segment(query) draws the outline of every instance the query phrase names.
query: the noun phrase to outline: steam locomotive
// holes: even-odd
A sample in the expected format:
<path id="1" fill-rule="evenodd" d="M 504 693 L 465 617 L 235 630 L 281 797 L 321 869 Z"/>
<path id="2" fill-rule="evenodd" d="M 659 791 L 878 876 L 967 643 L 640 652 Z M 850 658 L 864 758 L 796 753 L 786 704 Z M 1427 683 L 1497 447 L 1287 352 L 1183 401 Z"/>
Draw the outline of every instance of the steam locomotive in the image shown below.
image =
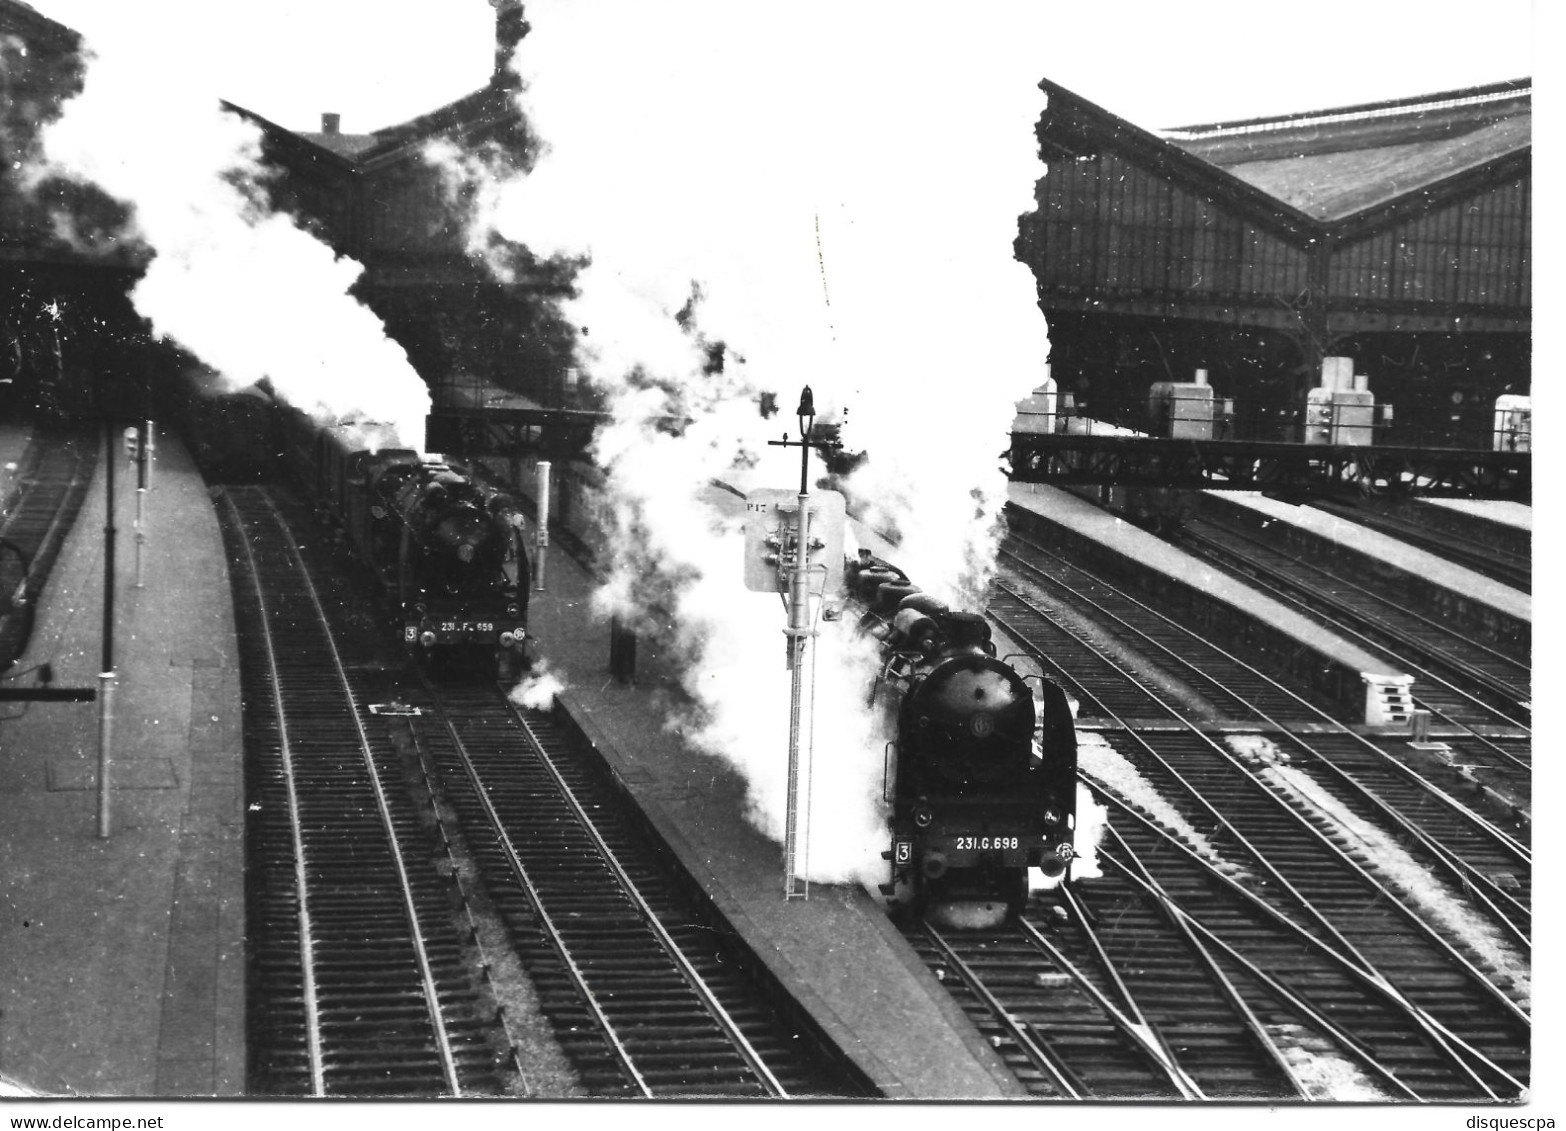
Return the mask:
<path id="1" fill-rule="evenodd" d="M 974 905 L 995 917 L 1018 914 L 1027 900 L 1031 867 L 1056 880 L 1067 874 L 1074 851 L 1077 746 L 1072 714 L 1063 690 L 1044 679 L 1038 701 L 1030 684 L 996 654 L 988 622 L 980 614 L 954 611 L 912 585 L 900 569 L 864 554 L 844 572 L 849 594 L 863 610 L 858 627 L 881 643 L 881 669 L 871 693 L 896 722 L 885 797 L 889 804 L 891 880 L 879 886 L 894 910 L 918 914 L 939 905 Z"/>
<path id="2" fill-rule="evenodd" d="M 344 532 L 361 558 L 369 565 L 392 606 L 403 643 L 423 663 L 463 669 L 478 667 L 507 679 L 526 666 L 527 617 L 531 572 L 525 546 L 523 513 L 519 503 L 479 465 L 425 458 L 408 449 L 382 446 L 390 439 L 377 424 L 351 424 L 322 427 L 302 413 L 278 406 L 283 419 L 281 444 L 288 465 Z"/>

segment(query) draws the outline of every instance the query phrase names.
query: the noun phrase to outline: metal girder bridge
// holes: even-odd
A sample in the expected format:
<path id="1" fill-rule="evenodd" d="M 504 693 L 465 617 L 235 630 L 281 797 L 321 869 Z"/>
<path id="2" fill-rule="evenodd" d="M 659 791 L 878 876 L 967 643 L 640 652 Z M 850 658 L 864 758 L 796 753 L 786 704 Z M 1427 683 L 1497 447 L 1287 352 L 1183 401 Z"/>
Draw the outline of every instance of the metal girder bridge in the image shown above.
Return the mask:
<path id="1" fill-rule="evenodd" d="M 466 457 L 489 456 L 514 458 L 526 456 L 555 460 L 569 459 L 580 455 L 589 446 L 595 427 L 607 418 L 604 413 L 571 409 L 445 407 L 432 410 L 426 417 L 425 450 Z"/>
<path id="2" fill-rule="evenodd" d="M 1504 500 L 1531 503 L 1531 454 L 1526 452 L 1216 440 L 1179 440 L 1121 436 L 1014 433 L 1008 456 L 1011 480 L 1063 485 L 1105 485 L 1257 491 L 1281 495 L 1371 494 Z"/>

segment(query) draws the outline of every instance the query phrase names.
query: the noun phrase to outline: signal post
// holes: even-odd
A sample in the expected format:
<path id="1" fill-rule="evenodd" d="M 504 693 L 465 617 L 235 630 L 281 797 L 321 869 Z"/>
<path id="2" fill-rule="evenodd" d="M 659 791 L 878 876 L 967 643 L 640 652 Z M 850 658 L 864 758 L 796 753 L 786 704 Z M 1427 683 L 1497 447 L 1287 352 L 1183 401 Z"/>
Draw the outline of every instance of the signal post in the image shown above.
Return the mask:
<path id="1" fill-rule="evenodd" d="M 800 424 L 800 440 L 769 441 L 769 446 L 801 448 L 800 490 L 796 494 L 784 489 L 757 489 L 746 496 L 745 585 L 753 591 L 783 594 L 787 611 L 786 665 L 791 674 L 790 721 L 784 855 L 785 899 L 803 898 L 808 890 L 801 879 L 798 828 L 803 680 L 808 641 L 815 633 L 810 598 L 822 596 L 830 587 L 841 584 L 845 503 L 842 494 L 824 490 L 813 499 L 809 491 L 808 462 L 810 447 L 830 445 L 809 440 L 815 414 L 811 389 L 805 386 L 797 413 Z M 814 589 L 812 582 L 819 578 L 821 586 Z"/>

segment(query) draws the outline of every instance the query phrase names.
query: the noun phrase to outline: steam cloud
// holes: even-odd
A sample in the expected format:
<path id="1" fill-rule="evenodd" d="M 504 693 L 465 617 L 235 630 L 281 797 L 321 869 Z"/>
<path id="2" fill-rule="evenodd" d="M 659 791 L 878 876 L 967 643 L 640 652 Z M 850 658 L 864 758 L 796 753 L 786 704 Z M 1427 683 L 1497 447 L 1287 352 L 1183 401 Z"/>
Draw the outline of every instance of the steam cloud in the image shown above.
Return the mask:
<path id="1" fill-rule="evenodd" d="M 91 22 L 82 28 L 89 56 L 84 89 L 42 135 L 46 163 L 31 175 L 57 174 L 92 184 L 133 207 L 132 230 L 122 235 L 147 245 L 156 255 L 130 297 L 158 333 L 189 349 L 238 388 L 269 376 L 278 393 L 301 408 L 332 418 L 370 415 L 394 426 L 405 443 L 420 447 L 429 394 L 400 347 L 386 337 L 379 319 L 347 293 L 363 268 L 333 252 L 268 205 L 257 127 L 219 107 L 221 54 L 216 51 L 203 71 L 203 57 L 134 5 L 107 5 L 91 10 Z M 218 6 L 185 13 L 219 42 L 233 31 L 220 23 L 233 13 Z M 69 217 L 61 217 L 61 232 L 69 237 Z"/>
<path id="2" fill-rule="evenodd" d="M 540 661 L 510 692 L 509 697 L 512 702 L 525 709 L 543 711 L 552 710 L 557 695 L 568 689 L 568 684 L 544 662 Z"/>
<path id="3" fill-rule="evenodd" d="M 602 605 L 673 629 L 687 662 L 686 684 L 704 708 L 701 741 L 745 769 L 755 823 L 776 837 L 783 827 L 787 686 L 778 602 L 742 591 L 738 532 L 699 501 L 711 478 L 787 486 L 798 465 L 761 445 L 797 424 L 760 419 L 754 401 L 767 390 L 786 412 L 808 382 L 823 416 L 850 410 L 844 442 L 872 456 L 849 489 L 872 505 L 871 521 L 902 533 L 896 559 L 920 585 L 955 604 L 973 607 L 990 572 L 1004 480 L 997 468 L 1018 400 L 1044 373 L 1046 330 L 1029 272 L 1011 258 L 1017 223 L 1042 172 L 1032 131 L 1042 106 L 1038 53 L 1046 39 L 1043 14 L 1013 3 L 966 8 L 943 23 L 905 5 L 808 3 L 777 11 L 717 2 L 665 3 L 529 1 L 530 32 L 514 58 L 523 81 L 522 108 L 546 149 L 530 176 L 484 186 L 482 226 L 541 255 L 589 255 L 565 314 L 580 328 L 580 367 L 609 394 L 615 420 L 597 443 L 618 508 L 620 560 Z M 865 657 L 827 633 L 819 638 L 810 876 L 885 878 L 878 802 L 884 742 L 864 709 Z"/>

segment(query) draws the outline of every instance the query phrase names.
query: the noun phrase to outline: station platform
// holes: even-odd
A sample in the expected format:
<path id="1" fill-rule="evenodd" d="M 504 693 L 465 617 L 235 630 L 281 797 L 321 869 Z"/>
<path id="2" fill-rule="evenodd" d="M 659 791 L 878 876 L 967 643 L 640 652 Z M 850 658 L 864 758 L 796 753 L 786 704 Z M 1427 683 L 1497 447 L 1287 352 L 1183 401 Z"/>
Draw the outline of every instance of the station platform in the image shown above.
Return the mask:
<path id="1" fill-rule="evenodd" d="M 1454 535 L 1466 541 L 1480 540 L 1493 547 L 1502 555 L 1531 559 L 1533 548 L 1533 505 L 1497 500 L 1436 499 L 1418 499 L 1405 504 L 1402 512 L 1435 532 Z"/>
<path id="2" fill-rule="evenodd" d="M 1212 514 L 1216 510 L 1254 527 L 1270 527 L 1273 538 L 1281 529 L 1285 543 L 1313 556 L 1326 557 L 1347 576 L 1375 585 L 1395 577 L 1401 590 L 1437 610 L 1445 621 L 1494 644 L 1526 651 L 1531 646 L 1531 596 L 1525 592 L 1361 524 L 1310 506 L 1301 506 L 1250 493 L 1208 493 L 1202 498 L 1202 508 Z"/>
<path id="3" fill-rule="evenodd" d="M 888 1098 L 935 1100 L 1022 1099 L 1025 1091 L 869 895 L 857 886 L 811 884 L 806 898 L 785 900 L 782 846 L 759 833 L 744 818 L 746 784 L 725 761 L 695 749 L 667 727 L 664 703 L 676 694 L 673 668 L 644 641 L 638 646 L 636 682 L 622 685 L 608 675 L 610 625 L 590 615 L 590 596 L 598 582 L 559 549 L 549 551 L 546 592 L 532 595 L 529 626 L 539 652 L 568 685 L 557 701 L 603 753 L 615 775 L 735 928 L 824 1032 Z M 728 508 L 742 505 L 739 496 L 714 487 L 714 501 Z"/>
<path id="4" fill-rule="evenodd" d="M 0 1076 L 12 1089 L 53 1096 L 124 1097 L 241 1096 L 245 1084 L 243 836 L 239 672 L 227 571 L 215 515 L 201 478 L 178 439 L 162 435 L 147 504 L 142 588 L 135 587 L 135 480 L 116 449 L 117 588 L 109 836 L 99 836 L 99 711 L 97 703 L 0 703 L 0 1022 Z M 38 664 L 52 665 L 55 687 L 98 688 L 102 657 L 105 472 L 102 462 L 41 600 L 30 648 L 5 678 L 7 687 L 34 686 Z M 26 439 L 17 428 L 0 430 L 0 467 L 18 457 Z"/>
<path id="5" fill-rule="evenodd" d="M 1260 494 L 1225 492 L 1217 495 L 1217 500 L 1229 506 L 1249 509 L 1272 521 L 1285 523 L 1325 541 L 1354 551 L 1451 592 L 1485 604 L 1502 615 L 1524 622 L 1531 621 L 1531 600 L 1527 594 L 1388 535 L 1316 508 L 1279 501 Z"/>
<path id="6" fill-rule="evenodd" d="M 1470 518 L 1531 534 L 1533 527 L 1533 509 L 1531 505 L 1503 500 L 1480 500 L 1434 498 L 1418 500 L 1420 505 L 1458 513 Z"/>
<path id="7" fill-rule="evenodd" d="M 1189 611 L 1208 621 L 1234 621 L 1236 637 L 1242 634 L 1304 686 L 1310 686 L 1339 705 L 1344 720 L 1369 725 L 1405 725 L 1413 704 L 1407 699 L 1413 678 L 1356 645 L 1218 569 L 1191 556 L 1138 527 L 1063 490 L 1040 484 L 1013 482 L 1009 486 L 1013 531 L 1071 543 L 1074 548 L 1125 574 L 1169 606 Z"/>
<path id="8" fill-rule="evenodd" d="M 242 752 L 238 658 L 226 562 L 210 497 L 184 446 L 165 434 L 147 503 L 144 586 L 134 585 L 134 480 L 119 463 L 117 479 L 116 661 L 109 836 L 99 836 L 97 704 L 11 704 L 0 724 L 0 1053 L 0 1094 L 99 1098 L 242 1097 L 246 1078 Z M 1024 1098 L 1024 1091 L 865 891 L 812 884 L 808 900 L 783 900 L 781 848 L 744 822 L 744 783 L 718 759 L 694 751 L 661 723 L 672 672 L 644 645 L 637 685 L 618 685 L 607 676 L 609 627 L 588 612 L 594 579 L 558 549 L 549 558 L 549 589 L 532 602 L 533 627 L 545 656 L 573 687 L 561 698 L 713 900 L 821 1028 L 887 1097 L 956 1100 Z M 39 664 L 52 664 L 55 687 L 97 687 L 101 660 L 106 477 L 101 465 L 41 601 L 35 638 L 7 682 L 25 687 Z M 0 458 L 25 449 L 24 432 L 0 431 Z"/>

